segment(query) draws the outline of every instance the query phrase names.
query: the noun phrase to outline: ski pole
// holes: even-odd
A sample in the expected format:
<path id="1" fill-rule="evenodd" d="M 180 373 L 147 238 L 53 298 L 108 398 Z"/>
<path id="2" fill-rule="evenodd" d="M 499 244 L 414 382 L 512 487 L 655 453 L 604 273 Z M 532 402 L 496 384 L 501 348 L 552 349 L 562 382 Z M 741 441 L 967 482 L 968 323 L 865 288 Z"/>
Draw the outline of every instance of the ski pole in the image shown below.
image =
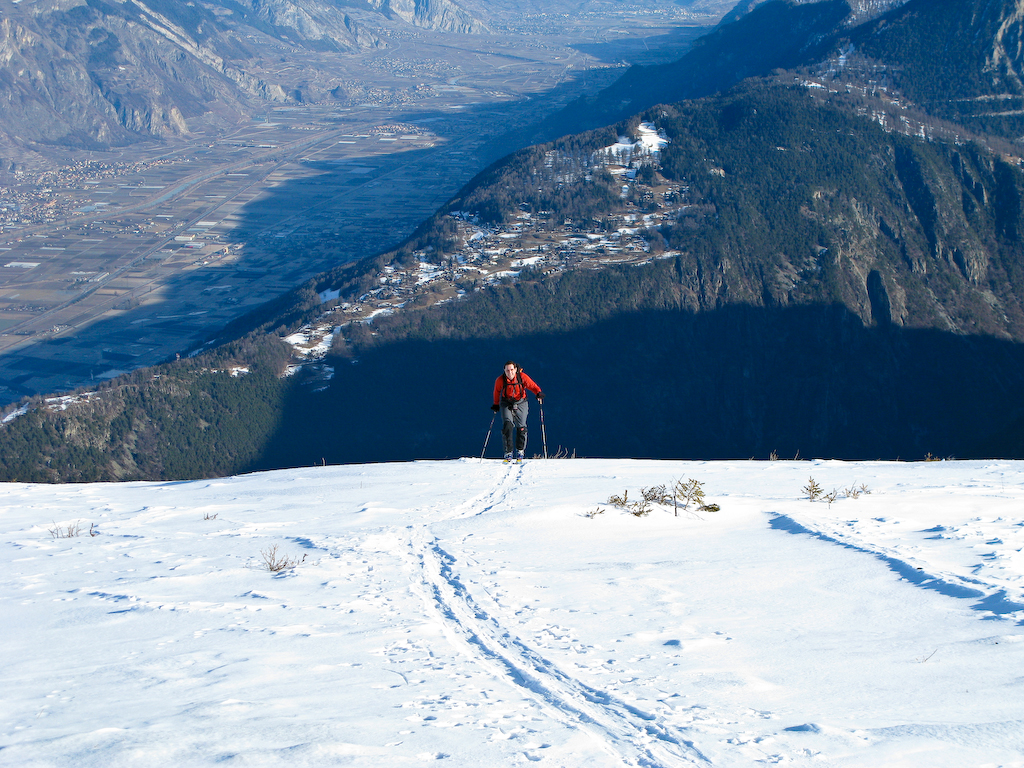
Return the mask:
<path id="1" fill-rule="evenodd" d="M 481 454 L 481 461 L 484 457 L 489 439 L 497 413 L 495 412 L 492 416 L 491 422 L 486 435 L 483 447 Z"/>
<path id="2" fill-rule="evenodd" d="M 540 411 L 540 415 L 543 450 L 543 454 L 544 460 L 548 458 L 546 443 L 546 434 L 544 417 L 543 402 L 539 401 Z"/>

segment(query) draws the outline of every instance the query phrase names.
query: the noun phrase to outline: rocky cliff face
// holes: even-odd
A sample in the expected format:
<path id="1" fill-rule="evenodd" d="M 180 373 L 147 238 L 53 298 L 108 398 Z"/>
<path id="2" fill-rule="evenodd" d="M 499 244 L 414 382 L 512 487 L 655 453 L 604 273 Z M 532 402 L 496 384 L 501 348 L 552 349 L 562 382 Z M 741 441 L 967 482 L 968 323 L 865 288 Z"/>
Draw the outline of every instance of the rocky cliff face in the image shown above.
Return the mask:
<path id="1" fill-rule="evenodd" d="M 126 138 L 126 131 L 118 122 L 115 108 L 103 98 L 95 87 L 85 65 L 52 41 L 35 25 L 4 17 L 0 26 L 0 125 L 16 139 L 46 143 L 69 141 L 115 143 Z"/>
<path id="2" fill-rule="evenodd" d="M 276 36 L 310 47 L 323 50 L 355 50 L 380 45 L 379 29 L 375 25 L 371 6 L 358 0 L 351 7 L 343 8 L 337 4 L 315 0 L 243 0 L 243 5 L 248 15 L 232 20 L 236 24 L 241 22 L 262 28 Z"/>
<path id="3" fill-rule="evenodd" d="M 373 6 L 392 18 L 397 18 L 415 26 L 463 34 L 477 34 L 487 30 L 486 26 L 462 8 L 447 0 L 371 0 Z"/>
<path id="4" fill-rule="evenodd" d="M 925 142 L 893 132 L 800 89 L 736 88 L 728 96 L 664 108 L 653 118 L 672 141 L 663 152 L 664 169 L 674 178 L 687 180 L 692 201 L 715 211 L 698 222 L 687 216 L 661 229 L 673 247 L 688 255 L 683 261 L 687 302 L 698 311 L 716 307 L 724 300 L 769 307 L 811 303 L 842 305 L 866 326 L 892 326 L 1024 340 L 1024 282 L 1021 278 L 1024 177 L 1016 166 L 976 144 Z"/>

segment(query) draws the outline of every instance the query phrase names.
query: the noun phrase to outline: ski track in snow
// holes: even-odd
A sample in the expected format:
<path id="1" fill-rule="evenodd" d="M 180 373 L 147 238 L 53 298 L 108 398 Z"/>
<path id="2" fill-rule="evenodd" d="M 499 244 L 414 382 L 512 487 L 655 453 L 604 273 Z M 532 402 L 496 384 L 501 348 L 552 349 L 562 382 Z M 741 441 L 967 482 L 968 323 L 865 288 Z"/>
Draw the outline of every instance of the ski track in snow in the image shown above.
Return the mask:
<path id="1" fill-rule="evenodd" d="M 656 767 L 708 764 L 708 759 L 681 734 L 659 722 L 655 715 L 645 712 L 606 692 L 594 689 L 571 677 L 506 627 L 493 615 L 482 609 L 452 570 L 454 559 L 433 540 L 413 535 L 409 546 L 417 554 L 427 589 L 427 600 L 445 623 L 448 637 L 464 647 L 513 683 L 546 704 L 555 717 L 571 728 L 581 728 L 590 734 L 605 752 L 617 758 L 623 765 Z"/>
<path id="2" fill-rule="evenodd" d="M 592 687 L 568 674 L 546 656 L 542 644 L 531 644 L 518 633 L 521 625 L 502 624 L 500 609 L 483 589 L 474 596 L 456 571 L 457 560 L 423 530 L 410 534 L 408 546 L 421 570 L 425 588 L 424 600 L 444 624 L 446 637 L 514 684 L 539 698 L 563 723 L 585 730 L 605 751 L 623 765 L 656 768 L 715 764 L 681 729 L 671 725 L 672 707 L 661 707 L 662 712 L 644 711 L 609 692 Z M 999 616 L 1024 613 L 1024 603 L 1008 599 L 1006 589 L 995 587 L 990 582 L 945 571 L 928 573 L 909 556 L 905 547 L 884 547 L 878 540 L 880 527 L 889 520 L 876 517 L 857 534 L 858 519 L 831 526 L 819 517 L 807 521 L 810 527 L 797 521 L 798 515 L 774 514 L 770 527 L 793 534 L 801 534 L 877 557 L 908 582 L 950 597 L 978 599 L 975 609 Z M 450 511 L 452 519 L 500 510 L 508 502 L 524 473 L 522 465 L 502 475 L 494 487 Z M 789 755 L 759 746 L 774 740 L 752 734 L 727 741 L 741 748 L 752 764 L 790 762 L 793 757 L 815 757 L 814 751 L 805 750 Z M 736 724 L 745 720 L 769 720 L 774 716 L 769 712 L 748 709 L 742 712 L 703 712 L 690 720 L 688 731 L 719 732 L 721 723 Z M 1023 721 L 986 724 L 986 728 L 998 733 L 1017 730 Z M 786 729 L 794 733 L 820 733 L 823 729 L 811 723 Z M 884 732 L 926 733 L 928 728 L 907 727 Z M 918 533 L 940 533 L 930 538 L 941 539 L 946 528 L 939 526 Z M 996 538 L 986 544 L 1004 544 Z M 1012 578 L 1024 583 L 1019 574 Z"/>
<path id="3" fill-rule="evenodd" d="M 0 765 L 164 765 L 216 763 L 387 766 L 443 760 L 458 766 L 539 763 L 556 767 L 686 768 L 690 766 L 978 766 L 1024 767 L 1024 678 L 1012 671 L 1024 658 L 1024 619 L 1024 463 L 951 463 L 948 467 L 830 462 L 726 463 L 555 461 L 509 465 L 466 459 L 456 462 L 302 470 L 196 483 L 0 488 L 0 522 L 29 505 L 4 536 L 7 573 L 0 585 L 0 606 L 39 626 L 4 641 L 11 689 L 0 707 Z M 667 509 L 640 521 L 624 513 L 584 516 L 611 493 L 667 481 L 684 472 L 704 479 L 721 515 L 671 517 Z M 879 478 L 870 495 L 828 504 L 797 499 L 807 468 L 824 481 L 850 482 L 856 472 Z M 48 541 L 46 521 L 97 521 L 96 538 Z M 255 551 L 275 542 L 301 565 L 274 575 L 261 572 Z M 857 594 L 834 606 L 853 576 L 877 616 L 861 612 Z M 766 549 L 785 550 L 783 571 L 758 570 Z M 140 723 L 122 714 L 121 695 L 144 702 Z M 181 733 L 178 744 L 148 734 L 164 720 Z M 907 590 L 922 590 L 913 617 L 900 619 Z M 963 604 L 993 625 L 979 633 L 962 615 Z M 54 646 L 72 637 L 83 645 L 68 659 Z M 164 693 L 159 707 L 146 698 L 151 689 Z M 187 522 L 206 514 L 224 524 Z"/>
<path id="4" fill-rule="evenodd" d="M 934 590 L 949 597 L 976 601 L 973 606 L 977 610 L 1000 616 L 1024 612 L 1024 596 L 1017 587 L 1012 597 L 1006 588 L 1002 588 L 985 579 L 971 577 L 937 569 L 934 573 L 926 570 L 927 565 L 915 565 L 916 560 L 901 549 L 895 549 L 879 545 L 854 531 L 848 532 L 839 530 L 817 531 L 806 527 L 787 515 L 780 515 L 771 521 L 772 528 L 796 534 L 805 534 L 861 552 L 875 556 L 906 580 L 923 588 Z M 975 570 L 981 570 L 982 566 L 978 565 Z M 852 522 L 848 526 L 854 527 L 856 523 Z M 1024 619 L 1019 624 L 1024 625 Z"/>
<path id="5" fill-rule="evenodd" d="M 421 575 L 424 602 L 443 624 L 446 638 L 480 663 L 545 706 L 546 710 L 568 727 L 585 731 L 604 751 L 622 765 L 655 768 L 665 766 L 706 765 L 710 762 L 684 735 L 660 722 L 657 716 L 642 710 L 607 692 L 595 689 L 572 677 L 516 634 L 516 628 L 502 625 L 497 612 L 485 610 L 453 569 L 456 560 L 420 526 L 408 538 L 410 558 Z M 493 488 L 452 510 L 454 518 L 485 514 L 507 503 L 512 491 L 523 476 L 525 465 L 516 465 L 503 475 Z"/>

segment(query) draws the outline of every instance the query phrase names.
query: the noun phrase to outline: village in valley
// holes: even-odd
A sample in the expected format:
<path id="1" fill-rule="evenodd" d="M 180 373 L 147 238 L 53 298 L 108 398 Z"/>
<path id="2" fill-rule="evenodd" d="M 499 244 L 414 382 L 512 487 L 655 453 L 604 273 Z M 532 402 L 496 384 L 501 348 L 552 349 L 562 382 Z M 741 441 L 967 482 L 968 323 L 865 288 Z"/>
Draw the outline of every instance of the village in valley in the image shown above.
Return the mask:
<path id="1" fill-rule="evenodd" d="M 327 289 L 319 294 L 322 303 L 334 303 L 318 319 L 284 338 L 292 346 L 295 360 L 288 373 L 306 368 L 314 383 L 329 380 L 334 370 L 322 361 L 334 345 L 341 345 L 347 328 L 356 323 L 372 323 L 375 318 L 403 310 L 421 309 L 455 300 L 495 283 L 518 279 L 525 270 L 546 275 L 572 269 L 596 269 L 623 264 L 642 265 L 656 259 L 673 257 L 675 253 L 664 249 L 652 232 L 687 208 L 688 185 L 667 182 L 657 174 L 648 174 L 649 184 L 637 180 L 637 171 L 643 166 L 657 167 L 658 153 L 667 142 L 650 123 L 641 123 L 633 137 L 620 136 L 616 144 L 593 153 L 589 159 L 589 171 L 605 170 L 620 181 L 625 210 L 599 220 L 554 222 L 550 212 L 521 210 L 509 224 L 484 226 L 471 211 L 453 211 L 446 214 L 455 223 L 457 246 L 441 258 L 426 250 L 417 252 L 418 265 L 408 270 L 391 264 L 382 268 L 378 286 L 353 301 L 341 301 L 339 291 Z M 546 157 L 549 167 L 556 161 L 554 149 Z"/>

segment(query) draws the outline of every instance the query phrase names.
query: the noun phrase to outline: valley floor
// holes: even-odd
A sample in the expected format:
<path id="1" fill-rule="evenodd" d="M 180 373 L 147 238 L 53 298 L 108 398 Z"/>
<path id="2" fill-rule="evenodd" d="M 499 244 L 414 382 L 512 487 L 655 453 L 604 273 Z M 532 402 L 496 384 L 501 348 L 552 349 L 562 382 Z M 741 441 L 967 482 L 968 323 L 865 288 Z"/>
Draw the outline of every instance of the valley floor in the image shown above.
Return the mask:
<path id="1" fill-rule="evenodd" d="M 466 460 L 307 468 L 206 481 L 68 486 L 0 485 L 0 653 L 5 691 L 0 703 L 0 766 L 343 765 L 550 766 L 1024 766 L 1024 463 L 1006 461 L 905 463 L 552 460 L 507 467 L 496 461 Z M 698 479 L 717 513 L 659 505 L 642 518 L 606 503 L 614 493 L 640 499 L 641 488 Z M 813 478 L 833 500 L 810 502 L 804 489 Z M 273 560 L 295 563 L 275 573 L 266 566 Z"/>

